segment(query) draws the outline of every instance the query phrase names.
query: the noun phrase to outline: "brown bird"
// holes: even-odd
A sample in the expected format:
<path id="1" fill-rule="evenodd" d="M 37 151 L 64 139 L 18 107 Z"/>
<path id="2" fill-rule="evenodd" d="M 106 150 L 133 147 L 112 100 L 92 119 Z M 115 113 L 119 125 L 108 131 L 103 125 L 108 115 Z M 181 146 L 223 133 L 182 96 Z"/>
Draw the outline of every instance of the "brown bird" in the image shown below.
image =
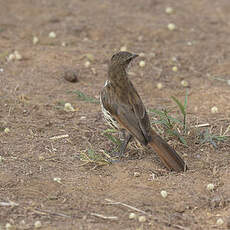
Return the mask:
<path id="1" fill-rule="evenodd" d="M 151 127 L 148 115 L 144 105 L 139 95 L 127 75 L 126 69 L 131 61 L 139 55 L 126 52 L 119 52 L 112 56 L 108 71 L 108 78 L 100 94 L 100 100 L 102 109 L 105 119 L 111 127 L 121 130 L 126 130 L 129 134 L 122 146 L 121 145 L 120 154 L 123 154 L 129 141 L 133 137 L 139 141 L 142 145 L 150 145 L 154 151 L 158 154 L 161 160 L 168 169 L 178 172 L 184 171 L 188 168 L 185 163 L 175 150 L 168 145 L 166 141 L 161 138 Z"/>

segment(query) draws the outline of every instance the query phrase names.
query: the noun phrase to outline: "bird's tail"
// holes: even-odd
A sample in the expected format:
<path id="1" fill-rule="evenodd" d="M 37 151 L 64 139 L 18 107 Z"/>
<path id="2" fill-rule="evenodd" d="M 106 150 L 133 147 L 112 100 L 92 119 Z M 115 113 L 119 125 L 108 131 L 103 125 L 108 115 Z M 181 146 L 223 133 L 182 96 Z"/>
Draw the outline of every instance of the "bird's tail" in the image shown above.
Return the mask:
<path id="1" fill-rule="evenodd" d="M 168 145 L 166 141 L 161 138 L 152 128 L 151 131 L 151 141 L 149 141 L 149 144 L 158 155 L 166 167 L 171 171 L 181 172 L 187 170 L 187 166 L 180 156 L 179 156 L 173 148 Z"/>

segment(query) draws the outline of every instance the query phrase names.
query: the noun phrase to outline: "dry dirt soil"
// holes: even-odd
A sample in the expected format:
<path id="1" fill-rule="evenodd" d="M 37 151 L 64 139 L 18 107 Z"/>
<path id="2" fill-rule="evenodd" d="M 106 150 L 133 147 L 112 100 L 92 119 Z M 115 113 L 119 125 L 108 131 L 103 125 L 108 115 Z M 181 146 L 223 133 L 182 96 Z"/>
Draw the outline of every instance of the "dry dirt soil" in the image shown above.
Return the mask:
<path id="1" fill-rule="evenodd" d="M 130 51 L 143 54 L 133 64 L 130 76 L 147 108 L 161 109 L 166 107 L 171 110 L 172 116 L 178 117 L 178 108 L 170 97 L 174 96 L 183 102 L 186 90 L 181 84 L 182 79 L 188 81 L 188 125 L 209 123 L 210 127 L 198 128 L 202 132 L 209 129 L 210 138 L 216 135 L 229 135 L 228 129 L 230 118 L 230 87 L 227 81 L 230 77 L 230 0 L 195 0 L 191 1 L 151 0 L 114 1 L 102 0 L 41 0 L 7 1 L 1 0 L 0 13 L 0 176 L 0 229 L 14 229 L 33 229 L 36 221 L 41 221 L 41 229 L 180 229 L 230 229 L 230 154 L 230 143 L 228 139 L 223 142 L 216 142 L 216 148 L 209 140 L 202 144 L 195 141 L 194 135 L 187 134 L 188 148 L 175 138 L 162 134 L 181 155 L 189 166 L 189 171 L 178 174 L 167 171 L 152 150 L 136 146 L 133 142 L 128 148 L 126 156 L 119 162 L 103 165 L 84 162 L 80 157 L 90 151 L 99 156 L 104 151 L 110 152 L 115 146 L 103 133 L 108 128 L 103 119 L 99 104 L 89 98 L 98 98 L 98 94 L 106 79 L 108 59 L 124 45 Z M 78 82 L 72 83 L 64 79 L 65 71 L 74 71 L 78 76 Z M 22 60 L 9 60 L 9 56 L 16 50 L 22 55 Z M 128 218 L 133 211 L 138 217 L 145 216 L 146 222 Z M 70 102 L 76 111 L 66 112 L 63 105 Z M 170 31 L 167 26 L 170 22 L 176 25 L 175 31 Z M 168 15 L 165 10 L 169 5 L 175 10 Z M 164 189 L 169 195 L 164 199 L 159 193 Z M 213 191 L 208 191 L 206 187 L 210 183 L 214 184 Z M 56 38 L 49 38 L 50 31 L 56 32 Z M 39 42 L 34 46 L 33 36 L 39 37 Z M 82 92 L 87 98 L 78 97 L 75 92 Z M 210 113 L 213 106 L 218 108 L 217 113 Z M 147 64 L 143 67 L 139 66 L 141 59 Z M 161 90 L 156 87 L 159 82 L 164 85 Z M 173 66 L 179 67 L 177 72 L 172 71 Z M 90 60 L 90 67 L 84 64 Z M 9 128 L 10 132 L 6 133 L 4 128 Z"/>

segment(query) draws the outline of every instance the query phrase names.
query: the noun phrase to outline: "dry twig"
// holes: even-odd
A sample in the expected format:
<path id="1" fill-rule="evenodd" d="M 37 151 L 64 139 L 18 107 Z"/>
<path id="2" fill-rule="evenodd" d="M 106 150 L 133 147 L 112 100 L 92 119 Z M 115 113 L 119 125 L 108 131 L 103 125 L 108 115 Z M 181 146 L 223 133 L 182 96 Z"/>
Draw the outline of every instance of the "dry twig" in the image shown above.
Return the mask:
<path id="1" fill-rule="evenodd" d="M 116 205 L 121 205 L 128 208 L 141 213 L 146 215 L 151 216 L 151 215 L 142 210 L 139 209 L 124 203 L 120 202 L 116 202 L 110 199 L 104 199 L 110 203 L 107 204 Z"/>

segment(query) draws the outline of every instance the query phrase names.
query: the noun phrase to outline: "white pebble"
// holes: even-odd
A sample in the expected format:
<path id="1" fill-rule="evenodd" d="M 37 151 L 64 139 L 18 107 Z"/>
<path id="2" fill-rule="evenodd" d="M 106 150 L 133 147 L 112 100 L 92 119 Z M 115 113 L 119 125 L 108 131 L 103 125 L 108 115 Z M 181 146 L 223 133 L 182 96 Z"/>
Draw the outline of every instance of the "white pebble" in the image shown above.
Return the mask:
<path id="1" fill-rule="evenodd" d="M 66 42 L 62 42 L 61 44 L 64 48 L 65 47 L 67 46 Z"/>
<path id="2" fill-rule="evenodd" d="M 217 225 L 222 225 L 224 222 L 222 218 L 218 218 L 216 222 Z"/>
<path id="3" fill-rule="evenodd" d="M 42 225 L 40 221 L 36 221 L 34 224 L 35 228 L 40 228 Z"/>
<path id="4" fill-rule="evenodd" d="M 4 157 L 0 156 L 0 163 L 3 162 L 3 158 Z"/>
<path id="5" fill-rule="evenodd" d="M 218 108 L 215 106 L 214 105 L 211 109 L 211 113 L 214 114 L 218 112 Z"/>
<path id="6" fill-rule="evenodd" d="M 134 176 L 136 177 L 140 177 L 140 172 L 134 172 Z"/>
<path id="7" fill-rule="evenodd" d="M 214 184 L 211 183 L 207 185 L 207 190 L 212 191 L 213 191 L 214 187 L 215 187 Z"/>
<path id="8" fill-rule="evenodd" d="M 146 222 L 146 217 L 144 216 L 139 216 L 138 219 L 139 223 L 140 221 L 141 223 Z"/>
<path id="9" fill-rule="evenodd" d="M 5 133 L 9 133 L 10 131 L 10 129 L 9 128 L 5 128 L 4 131 Z"/>
<path id="10" fill-rule="evenodd" d="M 7 59 L 9 61 L 15 60 L 15 58 L 16 58 L 14 54 L 10 54 Z"/>
<path id="11" fill-rule="evenodd" d="M 84 65 L 87 69 L 90 65 L 90 62 L 88 61 L 86 61 Z"/>
<path id="12" fill-rule="evenodd" d="M 64 110 L 68 112 L 71 111 L 75 111 L 75 110 L 70 103 L 65 103 L 64 108 Z"/>
<path id="13" fill-rule="evenodd" d="M 142 67 L 146 66 L 145 65 L 145 60 L 144 62 L 143 60 L 139 62 L 139 66 Z"/>
<path id="14" fill-rule="evenodd" d="M 188 41 L 187 44 L 188 46 L 192 46 L 192 42 L 190 41 Z"/>
<path id="15" fill-rule="evenodd" d="M 16 60 L 21 60 L 22 58 L 21 54 L 16 50 L 14 53 Z"/>
<path id="16" fill-rule="evenodd" d="M 35 36 L 33 38 L 33 43 L 34 45 L 38 44 L 39 40 L 39 38 Z"/>
<path id="17" fill-rule="evenodd" d="M 0 68 L 0 72 L 4 72 L 4 69 L 2 68 Z"/>
<path id="18" fill-rule="evenodd" d="M 52 38 L 56 38 L 56 33 L 52 31 L 52 32 L 49 33 L 49 37 Z"/>
<path id="19" fill-rule="evenodd" d="M 230 80 L 227 80 L 227 84 L 230 85 Z"/>
<path id="20" fill-rule="evenodd" d="M 167 7 L 165 10 L 165 11 L 167 14 L 171 14 L 173 12 L 173 8 L 171 7 Z"/>
<path id="21" fill-rule="evenodd" d="M 181 84 L 183 87 L 188 87 L 189 83 L 187 82 L 189 81 L 183 80 L 182 79 Z"/>
<path id="22" fill-rule="evenodd" d="M 178 67 L 177 66 L 173 66 L 172 69 L 172 71 L 177 72 L 178 71 Z"/>
<path id="23" fill-rule="evenodd" d="M 173 23 L 169 23 L 168 25 L 168 29 L 171 31 L 175 30 L 176 28 L 175 24 Z"/>
<path id="24" fill-rule="evenodd" d="M 58 183 L 61 183 L 61 178 L 57 177 L 56 177 L 52 179 L 54 180 L 54 181 Z"/>
<path id="25" fill-rule="evenodd" d="M 12 229 L 12 225 L 10 223 L 6 223 L 5 228 L 7 229 L 5 230 L 9 230 Z"/>
<path id="26" fill-rule="evenodd" d="M 129 219 L 136 219 L 137 217 L 138 216 L 134 213 L 130 213 L 129 215 Z"/>
<path id="27" fill-rule="evenodd" d="M 163 190 L 160 192 L 162 197 L 165 198 L 168 196 L 167 192 Z"/>
<path id="28" fill-rule="evenodd" d="M 162 89 L 163 88 L 163 84 L 159 82 L 158 84 L 157 82 L 157 87 L 158 89 Z"/>
<path id="29" fill-rule="evenodd" d="M 139 57 L 145 57 L 145 53 L 141 52 L 140 54 L 139 52 Z"/>
<path id="30" fill-rule="evenodd" d="M 122 46 L 120 49 L 120 51 L 127 51 L 127 47 L 126 46 Z"/>

